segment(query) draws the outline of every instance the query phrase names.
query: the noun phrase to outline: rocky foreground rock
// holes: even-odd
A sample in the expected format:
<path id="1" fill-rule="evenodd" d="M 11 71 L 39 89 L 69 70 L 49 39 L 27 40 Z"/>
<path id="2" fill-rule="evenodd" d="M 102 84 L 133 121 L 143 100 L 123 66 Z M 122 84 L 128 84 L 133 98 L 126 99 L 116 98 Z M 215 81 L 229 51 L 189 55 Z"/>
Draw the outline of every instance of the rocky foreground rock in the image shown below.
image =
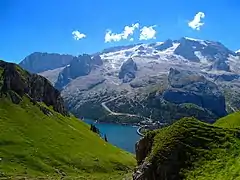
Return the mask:
<path id="1" fill-rule="evenodd" d="M 68 115 L 67 111 L 64 106 L 64 103 L 59 91 L 55 89 L 47 79 L 43 77 L 36 74 L 31 74 L 26 71 L 22 69 L 18 66 L 12 63 L 7 63 L 3 61 L 0 61 L 0 69 L 2 69 L 1 80 L 2 78 L 2 87 L 0 83 L 1 93 L 1 94 L 10 95 L 11 98 L 14 103 L 19 103 L 24 96 L 28 96 L 34 102 L 43 102 L 48 106 L 52 106 L 54 110 L 62 114 L 63 115 Z"/>

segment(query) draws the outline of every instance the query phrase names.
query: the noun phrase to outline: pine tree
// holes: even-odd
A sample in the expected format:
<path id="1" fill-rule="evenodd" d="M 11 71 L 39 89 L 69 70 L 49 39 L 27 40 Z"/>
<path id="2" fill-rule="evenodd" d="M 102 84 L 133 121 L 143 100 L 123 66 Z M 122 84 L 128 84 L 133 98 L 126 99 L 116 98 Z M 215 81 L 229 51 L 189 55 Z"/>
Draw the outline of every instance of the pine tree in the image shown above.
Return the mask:
<path id="1" fill-rule="evenodd" d="M 105 141 L 108 142 L 108 140 L 106 134 L 104 136 Z"/>

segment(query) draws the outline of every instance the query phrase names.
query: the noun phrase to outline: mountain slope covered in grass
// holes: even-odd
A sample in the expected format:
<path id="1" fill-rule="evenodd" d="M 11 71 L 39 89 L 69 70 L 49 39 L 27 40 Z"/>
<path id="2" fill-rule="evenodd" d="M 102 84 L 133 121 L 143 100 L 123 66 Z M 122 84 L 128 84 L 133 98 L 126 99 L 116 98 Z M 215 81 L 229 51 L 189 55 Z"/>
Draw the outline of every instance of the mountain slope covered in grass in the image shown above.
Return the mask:
<path id="1" fill-rule="evenodd" d="M 235 129 L 224 128 L 225 126 L 220 127 L 214 125 L 210 125 L 199 121 L 193 118 L 183 118 L 172 125 L 157 131 L 150 132 L 137 144 L 137 159 L 139 166 L 134 175 L 135 180 L 147 179 L 145 180 L 158 179 L 170 180 L 183 179 L 205 180 L 212 179 L 224 180 L 233 179 L 240 179 L 240 135 L 239 130 Z M 232 124 L 239 124 L 236 120 L 240 118 L 239 114 L 227 116 L 225 120 L 228 121 L 232 121 Z M 216 124 L 220 123 L 221 119 Z"/>
<path id="2" fill-rule="evenodd" d="M 115 147 L 101 139 L 98 135 L 90 131 L 90 127 L 76 118 L 65 113 L 63 108 L 62 114 L 54 110 L 61 106 L 56 104 L 60 103 L 60 97 L 57 96 L 58 101 L 48 106 L 42 101 L 44 98 L 40 94 L 38 99 L 34 98 L 31 85 L 27 83 L 31 80 L 32 74 L 25 75 L 18 66 L 11 64 L 14 76 L 20 78 L 20 85 L 12 82 L 16 82 L 5 74 L 9 65 L 7 62 L 5 65 L 0 67 L 0 179 L 91 179 L 123 179 L 130 172 L 135 165 L 135 159 L 133 155 L 126 152 Z M 43 87 L 47 87 L 47 94 L 54 94 L 53 90 L 45 82 Z M 39 81 L 34 81 L 33 87 L 39 87 Z M 44 89 L 38 93 L 45 92 Z M 17 94 L 22 91 L 24 94 Z M 2 65 L 5 62 L 1 61 Z M 16 99 L 19 101 L 14 101 Z"/>
<path id="3" fill-rule="evenodd" d="M 236 113 L 229 114 L 229 115 L 219 119 L 219 120 L 214 123 L 214 125 L 221 127 L 228 128 L 240 128 L 240 112 L 234 112 Z"/>

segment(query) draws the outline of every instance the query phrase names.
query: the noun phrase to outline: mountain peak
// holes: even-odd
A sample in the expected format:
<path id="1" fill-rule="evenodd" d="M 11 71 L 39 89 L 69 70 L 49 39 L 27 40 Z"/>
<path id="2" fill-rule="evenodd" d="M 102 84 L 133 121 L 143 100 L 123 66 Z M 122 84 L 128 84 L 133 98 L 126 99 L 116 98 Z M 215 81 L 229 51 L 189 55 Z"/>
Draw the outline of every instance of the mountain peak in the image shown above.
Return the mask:
<path id="1" fill-rule="evenodd" d="M 74 56 L 65 54 L 50 53 L 42 52 L 35 52 L 29 55 L 20 62 L 19 65 L 23 68 L 33 73 L 37 73 L 41 72 L 58 68 L 63 67 L 70 63 L 72 60 Z"/>

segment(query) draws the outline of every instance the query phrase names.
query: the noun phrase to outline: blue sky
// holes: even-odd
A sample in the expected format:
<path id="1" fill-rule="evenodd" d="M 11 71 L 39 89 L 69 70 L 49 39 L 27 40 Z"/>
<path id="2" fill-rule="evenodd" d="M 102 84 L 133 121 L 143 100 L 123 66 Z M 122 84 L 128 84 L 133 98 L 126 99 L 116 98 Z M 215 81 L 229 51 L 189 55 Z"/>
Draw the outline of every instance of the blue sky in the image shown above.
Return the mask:
<path id="1" fill-rule="evenodd" d="M 1 43 L 0 50 L 0 58 L 7 61 L 18 62 L 28 55 L 33 52 L 49 52 L 66 53 L 76 55 L 83 53 L 91 53 L 96 52 L 108 47 L 133 43 L 163 41 L 169 38 L 176 39 L 185 36 L 194 38 L 205 39 L 220 41 L 232 50 L 240 49 L 240 0 L 184 0 L 149 0 L 145 1 L 137 0 L 20 0 L 0 0 L 0 21 L 1 25 L 0 32 L 0 39 Z M 199 27 L 192 23 L 192 29 L 189 24 L 198 12 L 202 18 Z M 73 31 L 81 33 L 77 41 L 72 34 Z M 106 33 L 109 33 L 107 43 L 105 37 Z M 123 30 L 128 25 L 128 31 Z M 149 29 L 151 26 L 155 33 Z M 132 25 L 134 28 L 131 35 Z M 140 38 L 141 31 L 143 36 Z"/>

